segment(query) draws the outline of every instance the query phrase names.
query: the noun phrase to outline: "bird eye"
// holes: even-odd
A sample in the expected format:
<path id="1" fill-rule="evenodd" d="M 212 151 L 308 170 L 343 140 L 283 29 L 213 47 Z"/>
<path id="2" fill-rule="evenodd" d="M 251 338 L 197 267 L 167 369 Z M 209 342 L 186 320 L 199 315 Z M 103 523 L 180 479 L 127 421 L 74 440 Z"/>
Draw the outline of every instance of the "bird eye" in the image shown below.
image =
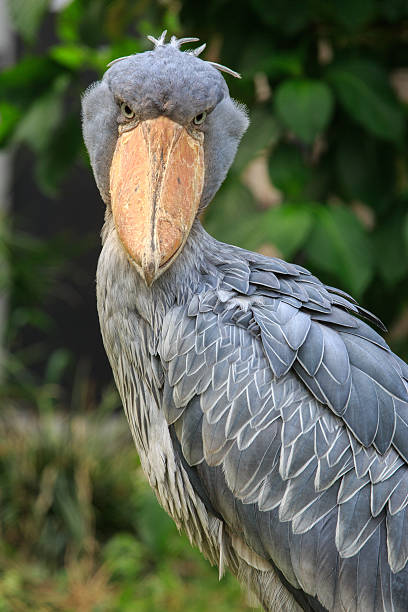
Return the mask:
<path id="1" fill-rule="evenodd" d="M 132 119 L 135 115 L 135 112 L 124 102 L 122 102 L 120 107 L 121 109 L 122 115 L 128 119 Z"/>
<path id="2" fill-rule="evenodd" d="M 194 117 L 193 122 L 196 125 L 201 125 L 205 120 L 207 115 L 208 114 L 204 111 Z"/>

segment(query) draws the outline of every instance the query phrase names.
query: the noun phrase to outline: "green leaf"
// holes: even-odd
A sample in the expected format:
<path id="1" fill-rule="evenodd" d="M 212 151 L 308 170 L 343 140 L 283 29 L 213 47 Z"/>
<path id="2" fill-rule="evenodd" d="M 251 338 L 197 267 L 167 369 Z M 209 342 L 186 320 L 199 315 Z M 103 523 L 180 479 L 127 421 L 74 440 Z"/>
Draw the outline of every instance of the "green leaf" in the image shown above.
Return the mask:
<path id="1" fill-rule="evenodd" d="M 7 144 L 9 139 L 18 123 L 21 114 L 20 110 L 13 105 L 6 102 L 0 102 L 0 146 L 3 146 Z"/>
<path id="2" fill-rule="evenodd" d="M 384 281 L 388 286 L 392 286 L 402 279 L 407 272 L 408 268 L 408 245 L 405 240 L 404 231 L 404 221 L 406 224 L 406 218 L 397 213 L 390 218 L 385 219 L 381 222 L 376 230 L 374 237 L 374 241 L 376 261 L 378 268 Z"/>
<path id="3" fill-rule="evenodd" d="M 79 33 L 81 21 L 83 20 L 84 8 L 83 3 L 77 2 L 69 2 L 67 6 L 59 13 L 57 17 L 56 32 L 59 39 L 66 43 L 73 43 L 79 41 Z"/>
<path id="4" fill-rule="evenodd" d="M 398 143 L 403 142 L 405 131 L 405 124 L 404 113 L 401 105 L 397 100 L 389 84 L 388 75 L 379 65 L 367 60 L 350 60 L 329 68 L 327 72 L 327 78 L 334 88 L 341 104 L 351 117 L 371 133 L 380 138 Z"/>
<path id="5" fill-rule="evenodd" d="M 52 87 L 48 92 L 37 99 L 27 110 L 23 116 L 15 132 L 14 139 L 17 142 L 26 142 L 37 153 L 43 151 L 48 145 L 62 116 L 63 108 L 63 96 L 69 83 L 69 78 L 65 75 L 63 75 L 54 82 Z"/>
<path id="6" fill-rule="evenodd" d="M 393 194 L 389 186 L 394 184 L 395 178 L 395 164 L 391 144 L 376 139 L 370 134 L 359 129 L 352 131 L 344 129 L 339 131 L 334 160 L 334 168 L 340 188 L 340 195 L 346 200 L 360 200 L 371 205 L 378 211 L 384 210 Z"/>
<path id="7" fill-rule="evenodd" d="M 280 144 L 272 153 L 269 160 L 269 167 L 271 179 L 274 185 L 284 194 L 285 200 L 294 201 L 305 200 L 307 187 L 311 179 L 312 170 L 305 162 L 300 151 L 293 146 L 285 144 Z"/>
<path id="8" fill-rule="evenodd" d="M 66 71 L 53 61 L 46 57 L 25 56 L 21 61 L 12 67 L 7 69 L 0 73 L 0 99 L 5 100 L 12 104 L 14 104 L 24 110 L 26 106 L 43 94 L 47 92 L 56 78 Z"/>
<path id="9" fill-rule="evenodd" d="M 243 246 L 247 234 L 246 227 L 257 213 L 252 195 L 236 176 L 230 175 L 205 213 L 204 221 L 207 231 L 219 240 L 236 244 Z M 228 220 L 239 220 L 239 222 L 228 222 Z"/>
<path id="10" fill-rule="evenodd" d="M 303 65 L 305 57 L 302 49 L 296 49 L 296 51 L 284 51 L 278 50 L 269 56 L 264 58 L 259 68 L 271 77 L 281 76 L 282 75 L 296 77 L 301 76 L 303 71 Z"/>
<path id="11" fill-rule="evenodd" d="M 37 160 L 36 169 L 36 177 L 42 190 L 51 197 L 57 196 L 58 187 L 74 163 L 82 145 L 82 140 L 79 114 L 79 109 L 65 117 L 54 132 L 46 148 L 42 153 Z"/>
<path id="12" fill-rule="evenodd" d="M 49 52 L 50 57 L 60 64 L 72 70 L 77 70 L 85 65 L 91 52 L 90 48 L 76 44 L 63 44 L 52 46 Z"/>
<path id="13" fill-rule="evenodd" d="M 233 181 L 216 199 L 212 205 L 206 218 L 206 229 L 220 240 L 254 251 L 264 244 L 271 244 L 278 248 L 284 257 L 291 257 L 303 244 L 311 227 L 312 219 L 312 212 L 308 205 L 300 204 L 286 204 L 263 211 L 256 211 L 251 195 L 245 187 L 239 183 Z M 237 223 L 226 223 L 225 219 L 238 219 Z"/>
<path id="14" fill-rule="evenodd" d="M 312 226 L 312 211 L 308 205 L 304 204 L 285 204 L 268 210 L 260 215 L 254 228 L 248 238 L 249 248 L 255 249 L 264 244 L 272 243 L 282 254 L 284 258 L 291 258 L 304 244 L 308 236 Z"/>
<path id="15" fill-rule="evenodd" d="M 320 81 L 302 79 L 286 80 L 278 87 L 275 99 L 275 107 L 278 114 L 286 126 L 302 140 L 308 144 L 312 143 L 316 136 L 325 129 L 331 117 L 333 106 L 333 99 L 331 91 L 326 84 Z"/>
<path id="16" fill-rule="evenodd" d="M 250 125 L 242 140 L 233 166 L 233 170 L 239 173 L 246 167 L 248 163 L 258 155 L 262 151 L 273 144 L 277 142 L 280 132 L 278 124 L 273 115 L 262 109 L 258 109 L 251 114 L 250 121 Z"/>
<path id="17" fill-rule="evenodd" d="M 38 30 L 42 20 L 47 10 L 50 0 L 8 0 L 8 8 L 11 19 L 14 25 L 23 38 L 30 42 L 32 42 Z"/>
<path id="18" fill-rule="evenodd" d="M 368 285 L 373 275 L 373 260 L 371 246 L 368 236 L 358 219 L 346 206 L 332 206 L 315 205 L 314 210 L 315 217 L 313 229 L 305 246 L 305 250 L 312 266 L 325 271 L 338 278 L 342 287 L 359 297 Z"/>

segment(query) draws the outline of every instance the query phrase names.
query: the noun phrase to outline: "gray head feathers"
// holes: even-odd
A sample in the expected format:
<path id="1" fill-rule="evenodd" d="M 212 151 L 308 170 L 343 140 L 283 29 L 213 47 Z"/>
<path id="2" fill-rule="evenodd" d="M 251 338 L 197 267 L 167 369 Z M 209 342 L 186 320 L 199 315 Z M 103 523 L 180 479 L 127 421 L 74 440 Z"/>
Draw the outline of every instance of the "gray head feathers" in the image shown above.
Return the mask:
<path id="1" fill-rule="evenodd" d="M 180 50 L 181 45 L 192 42 L 197 42 L 200 40 L 195 37 L 187 37 L 178 39 L 174 36 L 172 36 L 168 44 L 176 49 Z M 166 45 L 165 38 L 168 30 L 164 30 L 158 39 L 150 35 L 147 36 L 148 40 L 153 43 L 155 49 Z M 227 73 L 237 78 L 241 78 L 241 75 L 235 71 L 227 67 L 211 61 L 208 61 L 208 63 L 220 71 Z M 197 57 L 204 51 L 206 45 L 205 43 L 197 48 L 186 52 Z M 107 68 L 118 62 L 132 56 L 124 56 L 114 60 L 107 64 Z"/>

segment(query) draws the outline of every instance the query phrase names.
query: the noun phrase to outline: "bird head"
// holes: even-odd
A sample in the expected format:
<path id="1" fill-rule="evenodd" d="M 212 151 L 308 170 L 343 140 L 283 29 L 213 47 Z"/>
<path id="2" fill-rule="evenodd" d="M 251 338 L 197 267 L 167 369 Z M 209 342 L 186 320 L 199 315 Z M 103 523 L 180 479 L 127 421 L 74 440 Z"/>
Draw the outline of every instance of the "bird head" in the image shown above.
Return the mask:
<path id="1" fill-rule="evenodd" d="M 197 214 L 209 203 L 224 179 L 235 155 L 238 144 L 248 125 L 245 108 L 231 99 L 226 82 L 219 71 L 224 71 L 239 77 L 234 71 L 214 63 L 204 61 L 198 57 L 205 44 L 195 50 L 182 52 L 179 46 L 199 39 L 173 39 L 166 45 L 164 32 L 159 39 L 149 38 L 154 44 L 153 50 L 114 60 L 102 79 L 88 88 L 82 99 L 83 133 L 97 185 L 114 223 L 115 230 L 129 259 L 149 286 L 172 264 L 183 248 Z"/>

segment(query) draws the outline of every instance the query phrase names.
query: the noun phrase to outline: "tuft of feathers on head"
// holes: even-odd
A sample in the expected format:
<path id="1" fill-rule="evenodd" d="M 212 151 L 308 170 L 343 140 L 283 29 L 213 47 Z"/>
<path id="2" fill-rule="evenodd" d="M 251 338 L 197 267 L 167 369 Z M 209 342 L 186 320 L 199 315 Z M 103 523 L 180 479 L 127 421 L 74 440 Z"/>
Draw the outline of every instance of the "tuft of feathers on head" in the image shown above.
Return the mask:
<path id="1" fill-rule="evenodd" d="M 167 44 L 177 49 L 180 49 L 181 45 L 192 42 L 197 42 L 200 40 L 195 37 L 187 37 L 178 39 L 174 36 L 172 36 L 169 43 L 165 42 L 167 30 L 164 30 L 158 39 L 150 35 L 147 36 L 148 40 L 154 44 L 154 50 L 163 47 Z M 236 78 L 241 78 L 241 75 L 237 72 L 227 67 L 211 61 L 208 61 L 208 63 L 218 70 L 234 76 Z M 185 52 L 198 57 L 204 50 L 206 46 L 205 43 L 197 48 Z M 116 59 L 107 64 L 108 68 L 118 62 L 132 56 L 125 56 Z"/>

